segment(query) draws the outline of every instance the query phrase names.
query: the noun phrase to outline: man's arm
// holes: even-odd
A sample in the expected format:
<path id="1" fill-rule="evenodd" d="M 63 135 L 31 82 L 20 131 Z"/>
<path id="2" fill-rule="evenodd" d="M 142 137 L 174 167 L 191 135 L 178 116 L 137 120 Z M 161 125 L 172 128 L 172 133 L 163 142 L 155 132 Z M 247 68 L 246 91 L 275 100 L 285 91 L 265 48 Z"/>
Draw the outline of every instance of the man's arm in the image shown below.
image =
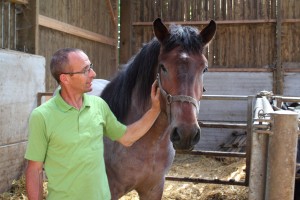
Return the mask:
<path id="1" fill-rule="evenodd" d="M 29 160 L 25 174 L 26 180 L 26 188 L 29 200 L 42 200 L 43 198 L 43 163 Z"/>
<path id="2" fill-rule="evenodd" d="M 156 120 L 160 113 L 160 91 L 158 87 L 157 86 L 157 81 L 156 81 L 152 84 L 151 95 L 152 105 L 150 109 L 143 115 L 141 119 L 140 119 L 134 123 L 127 126 L 127 129 L 125 133 L 118 141 L 119 142 L 125 146 L 130 146 L 144 135 L 147 133 L 147 132 L 152 126 Z"/>

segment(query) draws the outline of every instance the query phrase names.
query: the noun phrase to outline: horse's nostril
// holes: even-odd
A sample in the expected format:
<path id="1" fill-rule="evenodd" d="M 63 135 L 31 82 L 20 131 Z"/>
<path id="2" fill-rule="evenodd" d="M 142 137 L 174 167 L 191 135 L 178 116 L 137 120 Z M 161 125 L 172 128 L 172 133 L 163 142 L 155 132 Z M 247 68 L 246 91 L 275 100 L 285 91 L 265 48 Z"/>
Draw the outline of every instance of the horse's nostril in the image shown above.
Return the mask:
<path id="1" fill-rule="evenodd" d="M 192 140 L 192 145 L 195 145 L 199 142 L 200 138 L 201 131 L 200 128 L 198 128 L 194 137 Z"/>
<path id="2" fill-rule="evenodd" d="M 172 142 L 176 142 L 180 141 L 180 133 L 179 135 L 178 130 L 179 129 L 175 128 L 172 133 L 171 136 L 171 140 Z"/>

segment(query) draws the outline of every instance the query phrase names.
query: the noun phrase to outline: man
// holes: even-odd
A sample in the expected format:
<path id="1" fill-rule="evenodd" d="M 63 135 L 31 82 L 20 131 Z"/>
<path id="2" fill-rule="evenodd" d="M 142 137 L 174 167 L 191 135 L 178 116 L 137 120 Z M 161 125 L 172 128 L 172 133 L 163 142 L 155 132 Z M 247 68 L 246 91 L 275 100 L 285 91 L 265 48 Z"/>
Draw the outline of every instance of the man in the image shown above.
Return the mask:
<path id="1" fill-rule="evenodd" d="M 97 76 L 87 55 L 80 49 L 67 48 L 58 50 L 53 56 L 50 65 L 51 72 L 56 81 L 60 84 L 61 88 L 54 97 L 37 108 L 33 110 L 29 122 L 29 139 L 25 157 L 28 161 L 28 165 L 25 173 L 26 179 L 26 189 L 30 200 L 42 199 L 43 184 L 42 175 L 42 171 L 44 166 L 48 181 L 48 195 L 47 199 L 64 200 L 71 199 L 103 200 L 110 199 L 110 192 L 104 163 L 103 150 L 103 136 L 107 136 L 111 139 L 119 142 L 125 146 L 130 146 L 147 132 L 151 127 L 157 118 L 160 112 L 159 93 L 155 82 L 152 86 L 151 94 L 152 106 L 144 115 L 141 119 L 130 125 L 126 126 L 118 122 L 106 103 L 99 97 L 87 95 L 86 92 L 92 91 L 92 80 Z"/>

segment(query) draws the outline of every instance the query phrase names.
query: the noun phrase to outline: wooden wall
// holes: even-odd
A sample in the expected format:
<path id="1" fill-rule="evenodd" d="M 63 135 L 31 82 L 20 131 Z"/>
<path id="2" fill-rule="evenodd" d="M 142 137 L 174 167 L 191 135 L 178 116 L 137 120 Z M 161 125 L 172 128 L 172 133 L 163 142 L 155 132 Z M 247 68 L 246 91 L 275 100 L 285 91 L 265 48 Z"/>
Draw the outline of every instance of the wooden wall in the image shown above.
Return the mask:
<path id="1" fill-rule="evenodd" d="M 120 62 L 124 63 L 141 48 L 142 44 L 148 41 L 153 37 L 152 28 L 152 23 L 156 17 L 160 17 L 167 24 L 175 23 L 185 25 L 189 25 L 197 27 L 201 29 L 212 19 L 216 20 L 218 26 L 217 33 L 206 54 L 209 62 L 211 72 L 218 71 L 243 71 L 250 72 L 265 71 L 273 72 L 273 89 L 275 94 L 284 94 L 284 75 L 285 71 L 300 71 L 300 56 L 299 52 L 300 40 L 300 1 L 296 0 L 268 0 L 264 1 L 254 0 L 247 0 L 243 1 L 237 0 L 216 0 L 212 1 L 202 0 L 161 0 L 157 1 L 141 0 L 132 0 L 130 5 L 121 0 L 121 21 Z M 122 2 L 126 3 L 126 6 L 122 6 Z"/>
<path id="2" fill-rule="evenodd" d="M 146 0 L 120 0 L 121 15 L 120 20 L 121 27 L 120 54 L 120 64 L 124 63 L 140 49 L 142 45 L 153 37 L 152 28 L 152 23 L 155 18 L 160 17 L 168 24 L 173 23 L 196 26 L 201 29 L 212 19 L 216 20 L 218 27 L 217 33 L 206 54 L 208 58 L 211 72 L 218 71 L 268 71 L 273 72 L 273 89 L 276 94 L 284 94 L 284 80 L 285 72 L 299 72 L 300 58 L 299 50 L 300 42 L 300 0 L 267 0 L 263 1 L 255 0 L 175 0 L 160 0 L 156 1 Z M 5 30 L 0 32 L 2 48 L 12 49 L 45 56 L 46 60 L 46 91 L 52 91 L 57 85 L 49 73 L 48 66 L 52 53 L 61 47 L 77 47 L 85 50 L 96 67 L 97 78 L 109 78 L 118 70 L 117 30 L 118 0 L 92 0 L 88 1 L 74 0 L 53 0 L 49 1 L 43 0 L 5 0 L 0 2 L 4 10 L 3 18 L 0 22 Z"/>
<path id="3" fill-rule="evenodd" d="M 299 78 L 300 74 L 300 0 L 294 0 L 217 0 L 160 0 L 156 1 L 142 0 L 135 0 L 129 1 L 121 0 L 121 21 L 120 62 L 124 63 L 141 48 L 142 44 L 148 42 L 153 36 L 152 23 L 158 16 L 168 25 L 173 23 L 194 26 L 201 30 L 212 18 L 217 24 L 217 34 L 205 53 L 208 59 L 209 70 L 204 77 L 204 84 L 207 91 L 204 95 L 255 95 L 263 90 L 271 91 L 275 94 L 291 96 L 300 96 Z M 203 121 L 246 123 L 247 112 L 247 102 L 233 101 L 223 101 L 201 100 L 200 112 L 198 118 Z M 202 128 L 202 138 L 195 148 L 209 150 L 218 150 L 221 144 L 232 138 L 232 132 L 236 130 L 221 128 Z M 238 130 L 241 133 L 246 130 Z"/>
<path id="4" fill-rule="evenodd" d="M 15 37 L 6 38 L 4 44 L 4 48 L 12 49 L 29 53 L 41 55 L 46 58 L 46 91 L 53 91 L 57 85 L 50 73 L 49 68 L 49 64 L 52 54 L 60 48 L 69 47 L 74 47 L 83 49 L 87 54 L 92 62 L 95 66 L 95 70 L 97 74 L 97 78 L 109 78 L 117 71 L 117 32 L 118 0 L 91 0 L 87 1 L 77 0 L 53 0 L 49 1 L 45 0 L 31 0 L 26 4 L 16 4 L 9 1 L 5 0 L 3 5 L 6 11 L 4 20 L 8 22 L 8 14 L 10 11 L 10 20 L 9 24 L 16 25 L 16 39 L 15 46 L 11 45 L 7 46 L 8 41 L 14 41 Z M 7 24 L 8 23 L 4 23 L 5 30 L 9 29 Z"/>

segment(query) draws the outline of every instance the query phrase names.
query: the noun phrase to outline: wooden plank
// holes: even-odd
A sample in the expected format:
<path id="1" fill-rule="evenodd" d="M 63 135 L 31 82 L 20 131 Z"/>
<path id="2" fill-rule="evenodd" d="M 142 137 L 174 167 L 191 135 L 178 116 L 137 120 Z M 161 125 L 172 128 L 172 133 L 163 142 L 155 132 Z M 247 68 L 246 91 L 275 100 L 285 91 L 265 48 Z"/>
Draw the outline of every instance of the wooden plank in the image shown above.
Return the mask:
<path id="1" fill-rule="evenodd" d="M 207 73 L 212 72 L 271 72 L 275 70 L 272 68 L 227 68 L 221 67 L 223 68 L 209 68 L 209 72 Z"/>
<path id="2" fill-rule="evenodd" d="M 115 26 L 117 26 L 117 20 L 114 13 L 110 0 L 106 0 L 106 4 L 108 8 L 110 16 L 111 16 L 112 21 Z"/>
<path id="3" fill-rule="evenodd" d="M 131 14 L 133 9 L 132 10 L 133 6 L 131 1 L 120 0 L 120 9 L 121 7 L 120 16 L 121 14 L 120 21 L 121 24 L 120 31 L 122 33 L 120 36 L 120 51 L 119 63 L 126 63 L 129 58 L 131 57 L 132 53 L 132 48 L 133 44 L 132 37 L 132 18 L 130 17 L 134 16 Z M 139 0 L 138 3 L 140 3 Z"/>
<path id="4" fill-rule="evenodd" d="M 278 0 L 277 2 L 277 6 L 279 10 L 277 12 L 276 34 L 276 67 L 274 79 L 274 90 L 275 94 L 280 95 L 284 94 L 283 93 L 283 79 L 284 81 L 282 62 L 282 46 L 281 42 L 282 36 L 282 27 L 281 4 L 281 0 Z"/>
<path id="5" fill-rule="evenodd" d="M 28 4 L 28 0 L 10 0 L 11 3 L 20 4 Z"/>
<path id="6" fill-rule="evenodd" d="M 39 15 L 38 18 L 38 24 L 41 26 L 49 28 L 62 32 L 77 36 L 83 38 L 97 42 L 113 46 L 116 46 L 117 44 L 116 40 L 114 38 L 110 38 L 102 35 L 76 27 L 66 23 L 61 22 L 57 20 L 41 15 Z"/>
<path id="7" fill-rule="evenodd" d="M 214 21 L 219 25 L 224 24 L 224 25 L 237 24 L 258 24 L 271 23 L 275 23 L 277 22 L 276 19 L 260 19 L 256 20 L 218 20 Z M 204 25 L 208 24 L 208 21 L 164 21 L 164 23 L 168 25 L 171 24 L 192 25 Z M 135 26 L 152 26 L 152 22 L 133 22 L 132 25 Z M 300 19 L 282 19 L 282 23 L 299 23 L 300 21 Z"/>

